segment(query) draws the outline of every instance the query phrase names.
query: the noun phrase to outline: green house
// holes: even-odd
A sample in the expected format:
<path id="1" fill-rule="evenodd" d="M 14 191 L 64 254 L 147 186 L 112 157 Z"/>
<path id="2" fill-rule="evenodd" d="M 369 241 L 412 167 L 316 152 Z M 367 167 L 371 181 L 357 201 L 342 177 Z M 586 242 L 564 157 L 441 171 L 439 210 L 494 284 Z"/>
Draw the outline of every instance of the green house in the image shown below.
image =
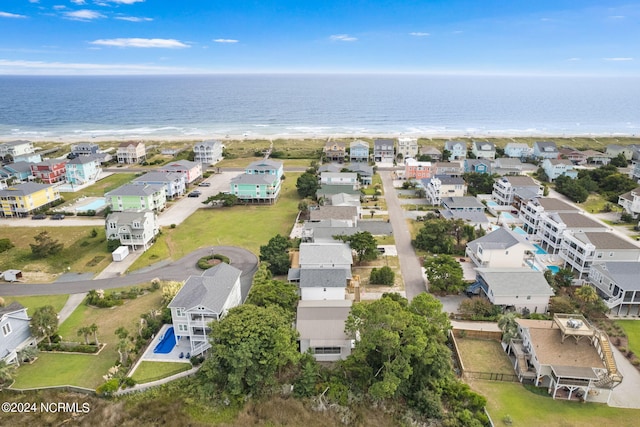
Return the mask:
<path id="1" fill-rule="evenodd" d="M 126 184 L 105 194 L 106 203 L 110 206 L 112 211 L 116 212 L 120 211 L 141 210 L 151 210 L 157 212 L 162 211 L 166 205 L 166 191 L 164 185 L 144 185 Z"/>

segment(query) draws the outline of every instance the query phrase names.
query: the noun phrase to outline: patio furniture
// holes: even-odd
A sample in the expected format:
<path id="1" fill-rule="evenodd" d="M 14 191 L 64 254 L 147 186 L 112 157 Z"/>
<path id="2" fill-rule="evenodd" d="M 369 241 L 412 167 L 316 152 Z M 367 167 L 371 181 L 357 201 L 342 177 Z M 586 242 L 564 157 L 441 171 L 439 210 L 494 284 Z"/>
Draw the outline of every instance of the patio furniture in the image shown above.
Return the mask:
<path id="1" fill-rule="evenodd" d="M 189 352 L 188 352 L 185 357 L 186 359 L 190 359 L 191 356 Z"/>
<path id="2" fill-rule="evenodd" d="M 182 351 L 179 355 L 180 360 L 181 359 L 184 358 L 184 354 Z"/>

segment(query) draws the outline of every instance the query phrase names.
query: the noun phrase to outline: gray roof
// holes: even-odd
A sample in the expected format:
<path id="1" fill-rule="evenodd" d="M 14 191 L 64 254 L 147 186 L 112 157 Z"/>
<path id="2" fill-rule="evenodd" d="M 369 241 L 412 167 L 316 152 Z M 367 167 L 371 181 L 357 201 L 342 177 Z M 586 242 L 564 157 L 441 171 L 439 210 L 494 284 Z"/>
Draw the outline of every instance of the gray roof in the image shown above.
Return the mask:
<path id="1" fill-rule="evenodd" d="M 18 161 L 13 163 L 5 165 L 5 168 L 9 168 L 9 170 L 13 170 L 17 172 L 18 173 L 31 173 L 31 163 L 24 161 Z"/>
<path id="2" fill-rule="evenodd" d="M 302 339 L 321 340 L 325 343 L 329 343 L 333 341 L 337 344 L 341 344 L 340 342 L 348 339 L 344 331 L 345 327 L 345 322 L 351 310 L 352 300 L 303 300 L 298 302 L 296 321 L 296 327 Z"/>
<path id="3" fill-rule="evenodd" d="M 4 315 L 12 313 L 21 310 L 23 310 L 25 307 L 18 302 L 14 301 L 8 305 L 4 307 L 0 307 L 0 317 L 4 316 Z"/>
<path id="4" fill-rule="evenodd" d="M 300 287 L 308 288 L 312 287 L 317 288 L 327 288 L 331 287 L 344 288 L 347 286 L 347 279 L 351 278 L 351 274 L 349 269 L 339 268 L 302 268 L 300 271 Z"/>
<path id="5" fill-rule="evenodd" d="M 556 143 L 552 141 L 535 141 L 533 145 L 538 147 L 538 151 L 545 152 L 556 152 L 558 151 Z"/>
<path id="6" fill-rule="evenodd" d="M 234 286 L 239 279 L 242 272 L 238 269 L 225 263 L 221 263 L 203 272 L 202 276 L 190 276 L 171 302 L 167 307 L 174 308 L 182 307 L 180 308 L 190 309 L 195 307 L 202 306 L 214 312 L 219 313 L 221 312 Z"/>
<path id="7" fill-rule="evenodd" d="M 632 201 L 634 200 L 634 194 L 632 193 L 635 193 L 635 195 L 640 195 L 640 187 L 638 187 L 630 191 L 619 196 L 619 198 L 621 198 L 625 200 Z"/>
<path id="8" fill-rule="evenodd" d="M 485 207 L 477 198 L 469 196 L 463 196 L 461 197 L 446 197 L 442 198 L 442 205 L 452 209 L 459 208 L 457 209 L 468 208 L 479 208 L 484 209 Z"/>
<path id="9" fill-rule="evenodd" d="M 305 265 L 320 265 L 330 267 L 335 264 L 353 264 L 353 259 L 351 249 L 346 243 L 301 243 L 299 250 L 299 262 L 303 269 Z"/>
<path id="10" fill-rule="evenodd" d="M 498 179 L 502 180 L 506 180 L 514 187 L 539 186 L 531 177 L 527 176 L 515 175 L 517 176 L 506 176 Z"/>
<path id="11" fill-rule="evenodd" d="M 420 148 L 420 153 L 426 155 L 436 154 L 437 155 L 441 155 L 442 153 L 439 149 L 433 146 L 425 146 Z"/>
<path id="12" fill-rule="evenodd" d="M 144 222 L 145 218 L 148 214 L 154 215 L 153 212 L 146 210 L 139 211 L 129 211 L 113 212 L 108 215 L 106 219 L 106 223 L 114 221 L 119 224 L 130 224 L 136 220 L 142 223 Z"/>
<path id="13" fill-rule="evenodd" d="M 514 194 L 514 195 L 523 200 L 531 200 L 536 198 L 539 197 L 539 193 L 537 190 L 535 191 L 528 187 L 520 188 L 516 188 Z"/>
<path id="14" fill-rule="evenodd" d="M 185 178 L 185 176 L 183 173 L 173 172 L 149 172 L 134 179 L 133 182 L 171 182 L 177 180 L 181 180 Z"/>
<path id="15" fill-rule="evenodd" d="M 345 167 L 349 170 L 364 176 L 373 176 L 373 167 L 368 165 L 361 162 L 355 162 Z"/>
<path id="16" fill-rule="evenodd" d="M 365 141 L 361 140 L 355 140 L 350 143 L 350 148 L 357 147 L 366 147 L 368 150 L 369 146 L 369 143 Z"/>
<path id="17" fill-rule="evenodd" d="M 447 175 L 437 175 L 433 177 L 439 179 L 442 185 L 464 185 L 465 183 L 464 179 L 460 177 Z M 428 179 L 423 179 L 422 181 L 426 187 L 427 183 L 428 183 L 434 178 L 426 178 Z"/>
<path id="18" fill-rule="evenodd" d="M 629 241 L 620 237 L 613 233 L 609 232 L 577 232 L 573 235 L 579 240 L 586 243 L 590 243 L 594 245 L 596 249 L 600 249 L 604 250 L 608 249 L 629 250 L 636 250 L 640 251 L 640 248 Z"/>
<path id="19" fill-rule="evenodd" d="M 105 193 L 105 196 L 137 196 L 146 197 L 152 195 L 157 192 L 164 190 L 164 186 L 160 184 L 154 185 L 147 185 L 125 184 L 109 192 Z"/>
<path id="20" fill-rule="evenodd" d="M 376 150 L 383 149 L 387 149 L 382 147 L 390 146 L 392 150 L 396 142 L 392 139 L 375 139 L 374 142 L 374 147 Z"/>
<path id="21" fill-rule="evenodd" d="M 609 277 L 624 291 L 640 291 L 640 262 L 606 262 L 601 264 L 594 264 L 591 268 L 599 270 L 605 275 Z"/>
<path id="22" fill-rule="evenodd" d="M 552 165 L 564 165 L 573 166 L 573 162 L 567 159 L 545 159 L 545 161 L 547 161 Z"/>
<path id="23" fill-rule="evenodd" d="M 565 378 L 574 378 L 590 380 L 596 380 L 599 378 L 595 372 L 593 368 L 587 367 L 565 366 L 555 365 L 551 365 L 551 369 L 552 369 L 556 377 Z"/>
<path id="24" fill-rule="evenodd" d="M 578 211 L 577 207 L 557 198 L 540 197 L 536 199 L 536 200 L 539 205 L 543 207 L 545 211 L 549 212 L 570 211 Z"/>
<path id="25" fill-rule="evenodd" d="M 563 223 L 569 228 L 601 228 L 606 229 L 608 227 L 583 214 L 579 212 L 571 212 L 569 213 L 553 213 L 549 215 L 554 221 Z"/>
<path id="26" fill-rule="evenodd" d="M 475 252 L 479 246 L 488 249 L 506 249 L 521 243 L 532 247 L 532 244 L 529 242 L 522 236 L 505 227 L 501 227 L 477 239 L 467 243 L 467 246 Z"/>
<path id="27" fill-rule="evenodd" d="M 461 211 L 443 210 L 439 212 L 441 216 L 446 219 L 461 219 L 468 222 L 479 224 L 488 224 L 489 220 L 485 214 L 481 212 L 475 211 Z"/>
<path id="28" fill-rule="evenodd" d="M 70 160 L 67 164 L 85 164 L 99 162 L 99 161 L 96 157 L 92 156 L 79 156 Z"/>
<path id="29" fill-rule="evenodd" d="M 160 168 L 161 169 L 165 170 L 180 169 L 185 168 L 187 169 L 191 169 L 200 165 L 201 165 L 201 163 L 187 160 L 178 160 L 165 165 Z"/>
<path id="30" fill-rule="evenodd" d="M 335 163 L 327 163 L 329 164 L 324 164 L 318 168 L 318 172 L 332 172 L 336 173 L 341 171 L 341 170 L 346 166 Z"/>
<path id="31" fill-rule="evenodd" d="M 523 296 L 527 295 L 544 296 L 553 296 L 554 292 L 544 277 L 544 273 L 527 268 L 477 268 L 476 271 L 483 279 L 495 296 L 501 297 L 508 296 Z"/>
<path id="32" fill-rule="evenodd" d="M 495 146 L 493 143 L 484 141 L 474 141 L 473 143 L 476 149 L 476 150 L 485 151 L 495 151 Z M 485 149 L 484 149 L 487 145 L 489 147 Z"/>
<path id="33" fill-rule="evenodd" d="M 15 196 L 17 195 L 22 196 L 32 194 L 36 192 L 53 186 L 49 184 L 43 184 L 32 182 L 28 182 L 26 183 L 16 184 L 9 187 L 0 191 L 0 196 Z"/>
<path id="34" fill-rule="evenodd" d="M 519 158 L 503 157 L 504 158 L 499 158 L 495 160 L 495 164 L 501 168 L 513 168 L 520 167 L 522 166 L 522 162 Z"/>
<path id="35" fill-rule="evenodd" d="M 319 209 L 310 210 L 310 219 L 313 221 L 325 219 L 352 220 L 357 217 L 358 213 L 357 207 L 353 206 L 320 206 Z"/>
<path id="36" fill-rule="evenodd" d="M 267 170 L 278 169 L 282 167 L 283 163 L 269 159 L 265 159 L 261 160 L 255 161 L 248 165 L 246 169 L 257 170 Z"/>
<path id="37" fill-rule="evenodd" d="M 322 172 L 321 175 L 321 179 L 324 178 L 343 178 L 357 180 L 357 174 L 352 172 L 330 172 L 326 171 L 328 172 Z"/>
<path id="38" fill-rule="evenodd" d="M 445 150 L 446 148 L 449 152 L 451 147 L 452 149 L 455 145 L 462 144 L 464 148 L 465 151 L 467 147 L 467 143 L 463 141 L 446 141 L 445 144 Z"/>
<path id="39" fill-rule="evenodd" d="M 329 197 L 333 195 L 342 193 L 351 194 L 361 194 L 361 192 L 352 188 L 351 186 L 341 185 L 326 185 L 322 184 L 316 193 L 317 197 Z"/>
<path id="40" fill-rule="evenodd" d="M 264 185 L 272 185 L 275 179 L 277 179 L 275 175 L 250 174 L 241 174 L 231 179 L 231 184 L 241 184 Z"/>
<path id="41" fill-rule="evenodd" d="M 206 140 L 208 141 L 204 141 L 194 144 L 194 146 L 205 146 L 212 147 L 212 148 L 216 145 L 221 145 L 221 142 L 216 140 Z"/>
<path id="42" fill-rule="evenodd" d="M 334 206 L 346 205 L 353 206 L 360 206 L 361 204 L 359 195 L 350 194 L 344 193 L 341 193 L 330 196 L 331 205 Z"/>

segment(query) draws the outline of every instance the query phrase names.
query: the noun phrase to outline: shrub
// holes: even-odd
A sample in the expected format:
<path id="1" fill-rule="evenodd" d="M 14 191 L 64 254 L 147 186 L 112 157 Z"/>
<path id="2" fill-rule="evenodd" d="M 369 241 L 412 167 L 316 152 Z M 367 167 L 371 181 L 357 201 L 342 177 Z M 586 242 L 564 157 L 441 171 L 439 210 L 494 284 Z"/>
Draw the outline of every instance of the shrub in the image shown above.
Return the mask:
<path id="1" fill-rule="evenodd" d="M 381 269 L 373 268 L 370 275 L 370 284 L 379 284 L 389 286 L 393 285 L 395 278 L 395 274 L 391 268 L 387 266 L 383 266 Z"/>
<path id="2" fill-rule="evenodd" d="M 122 381 L 122 386 L 125 387 L 132 387 L 136 385 L 136 381 L 131 377 L 125 377 Z"/>
<path id="3" fill-rule="evenodd" d="M 117 248 L 121 246 L 121 243 L 119 239 L 108 239 L 107 242 L 107 250 L 108 252 L 112 252 L 116 250 Z"/>
<path id="4" fill-rule="evenodd" d="M 13 244 L 8 238 L 2 238 L 4 239 L 0 239 L 0 253 L 7 251 L 15 246 Z"/>
<path id="5" fill-rule="evenodd" d="M 223 255 L 219 254 L 215 254 L 213 255 L 205 256 L 199 259 L 197 263 L 198 268 L 203 269 L 201 270 L 206 270 L 214 266 L 215 265 L 209 262 L 214 259 L 215 259 L 225 263 L 230 264 L 230 259 L 227 257 Z"/>
<path id="6" fill-rule="evenodd" d="M 97 388 L 96 391 L 97 394 L 103 396 L 110 396 L 119 389 L 119 382 L 117 378 L 112 378 Z"/>
<path id="7" fill-rule="evenodd" d="M 178 226 L 174 223 L 172 223 L 170 226 L 171 229 L 174 229 Z"/>

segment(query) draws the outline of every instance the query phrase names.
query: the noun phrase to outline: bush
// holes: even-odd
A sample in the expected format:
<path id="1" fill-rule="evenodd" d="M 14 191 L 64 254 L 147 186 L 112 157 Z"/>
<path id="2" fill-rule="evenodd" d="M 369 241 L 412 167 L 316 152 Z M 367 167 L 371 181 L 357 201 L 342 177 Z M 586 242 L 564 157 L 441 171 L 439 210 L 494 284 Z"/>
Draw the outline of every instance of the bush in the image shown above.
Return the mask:
<path id="1" fill-rule="evenodd" d="M 215 255 L 211 255 L 200 258 L 197 263 L 198 268 L 203 269 L 201 270 L 206 270 L 214 266 L 215 265 L 209 262 L 214 259 L 218 260 L 227 264 L 230 264 L 230 259 L 227 257 L 223 255 L 219 254 L 213 254 Z"/>
<path id="2" fill-rule="evenodd" d="M 389 286 L 393 285 L 395 278 L 395 274 L 391 268 L 387 266 L 383 266 L 381 269 L 373 268 L 370 275 L 370 284 L 377 284 Z"/>
<path id="3" fill-rule="evenodd" d="M 131 377 L 125 377 L 122 381 L 122 386 L 126 388 L 127 387 L 132 387 L 136 385 L 136 381 Z"/>
<path id="4" fill-rule="evenodd" d="M 0 239 L 0 253 L 7 251 L 15 246 L 13 244 L 8 238 L 2 238 L 4 239 Z"/>
<path id="5" fill-rule="evenodd" d="M 103 396 L 110 396 L 118 390 L 119 386 L 119 382 L 117 378 L 112 378 L 97 388 L 96 391 L 97 394 Z"/>
<path id="6" fill-rule="evenodd" d="M 108 252 L 112 252 L 116 250 L 117 248 L 121 246 L 121 243 L 119 239 L 108 239 L 107 242 L 107 250 Z"/>

